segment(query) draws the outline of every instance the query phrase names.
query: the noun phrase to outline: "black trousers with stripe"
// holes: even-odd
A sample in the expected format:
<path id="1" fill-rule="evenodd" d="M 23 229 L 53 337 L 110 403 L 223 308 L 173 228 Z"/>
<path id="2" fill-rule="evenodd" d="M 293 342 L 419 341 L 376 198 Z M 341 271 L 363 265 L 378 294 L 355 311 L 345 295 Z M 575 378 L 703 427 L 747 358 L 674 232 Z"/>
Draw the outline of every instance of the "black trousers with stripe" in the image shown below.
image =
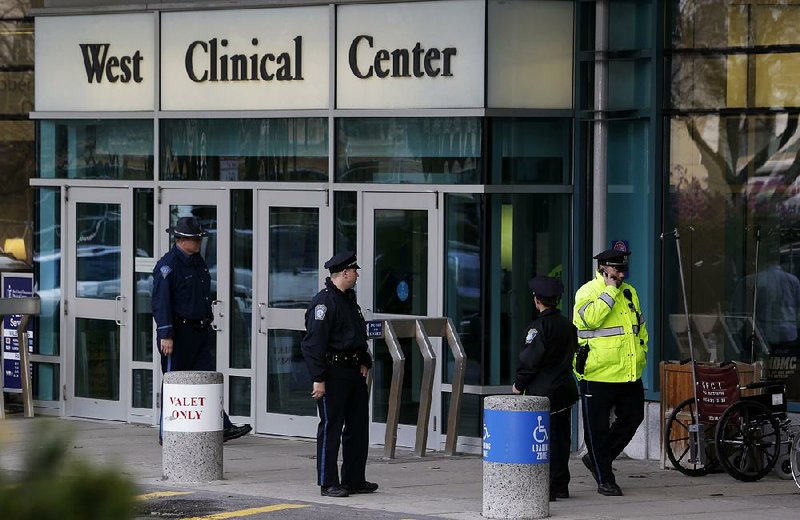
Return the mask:
<path id="1" fill-rule="evenodd" d="M 346 485 L 358 485 L 365 481 L 365 470 L 368 454 L 369 430 L 368 392 L 365 378 L 361 376 L 359 367 L 330 366 L 325 384 L 326 390 L 325 396 L 318 400 L 317 404 L 320 420 L 317 436 L 317 459 L 318 481 L 319 486 Z M 342 452 L 341 481 L 338 469 L 338 455 L 341 444 Z"/>
<path id="2" fill-rule="evenodd" d="M 594 463 L 594 476 L 598 483 L 616 483 L 612 470 L 612 461 L 619 456 L 634 436 L 638 427 L 644 419 L 644 393 L 642 380 L 632 382 L 617 383 L 597 382 L 583 380 L 579 382 L 583 410 L 584 439 L 589 454 Z M 613 408 L 615 417 L 613 423 L 609 424 Z"/>

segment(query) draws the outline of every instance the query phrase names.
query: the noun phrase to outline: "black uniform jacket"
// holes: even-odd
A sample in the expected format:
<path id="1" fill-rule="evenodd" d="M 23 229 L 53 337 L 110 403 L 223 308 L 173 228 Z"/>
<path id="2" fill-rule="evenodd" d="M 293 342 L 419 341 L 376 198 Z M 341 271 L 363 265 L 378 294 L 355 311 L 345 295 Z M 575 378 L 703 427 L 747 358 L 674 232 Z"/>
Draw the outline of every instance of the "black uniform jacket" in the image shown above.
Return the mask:
<path id="1" fill-rule="evenodd" d="M 200 254 L 186 255 L 175 244 L 158 262 L 153 270 L 152 310 L 157 328 L 157 340 L 173 337 L 173 320 L 176 316 L 193 320 L 212 319 L 211 298 L 211 276 L 208 267 Z"/>
<path id="2" fill-rule="evenodd" d="M 525 342 L 519 356 L 520 366 L 517 371 L 514 385 L 521 391 L 525 391 L 527 395 L 547 396 L 550 400 L 551 412 L 555 412 L 570 406 L 578 400 L 578 394 L 572 371 L 572 362 L 577 346 L 577 331 L 573 324 L 555 309 L 546 309 L 539 317 L 530 324 L 526 330 Z"/>
<path id="3" fill-rule="evenodd" d="M 325 287 L 313 299 L 305 315 L 306 333 L 301 342 L 301 350 L 313 381 L 318 382 L 325 381 L 328 370 L 326 354 L 341 352 L 358 356 L 358 364 L 372 368 L 372 359 L 367 349 L 366 324 L 360 308 L 356 302 L 356 294 L 352 289 L 342 292 L 327 278 Z"/>

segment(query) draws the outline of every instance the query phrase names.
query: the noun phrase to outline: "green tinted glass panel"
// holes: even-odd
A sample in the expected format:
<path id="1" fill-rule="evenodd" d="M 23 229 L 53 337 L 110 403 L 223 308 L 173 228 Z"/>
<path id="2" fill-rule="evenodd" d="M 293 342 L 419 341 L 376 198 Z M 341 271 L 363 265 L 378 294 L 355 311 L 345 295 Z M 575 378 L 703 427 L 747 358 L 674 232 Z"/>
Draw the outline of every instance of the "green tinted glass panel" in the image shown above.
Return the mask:
<path id="1" fill-rule="evenodd" d="M 41 121 L 39 125 L 39 173 L 42 178 L 151 180 L 153 176 L 153 121 L 144 119 L 142 120 L 73 120 Z"/>
<path id="2" fill-rule="evenodd" d="M 428 284 L 428 212 L 424 210 L 376 209 L 374 213 L 374 311 L 379 313 L 427 316 Z"/>
<path id="3" fill-rule="evenodd" d="M 229 376 L 229 398 L 230 402 L 228 411 L 230 415 L 247 417 L 251 415 L 251 378 L 238 376 Z"/>
<path id="4" fill-rule="evenodd" d="M 97 319 L 75 318 L 75 363 L 74 374 L 75 396 L 96 399 L 118 401 L 120 390 L 119 380 L 120 376 L 120 328 L 114 321 Z"/>
<path id="5" fill-rule="evenodd" d="M 231 209 L 232 213 L 233 233 L 231 244 L 232 283 L 230 339 L 230 368 L 251 368 L 252 298 L 253 289 L 252 278 L 253 232 L 253 194 L 251 190 L 233 190 L 231 194 L 232 200 Z"/>
<path id="6" fill-rule="evenodd" d="M 132 407 L 150 409 L 153 405 L 153 371 L 148 369 L 134 369 L 132 372 Z"/>
<path id="7" fill-rule="evenodd" d="M 31 375 L 32 381 L 32 395 L 35 400 L 50 401 L 60 401 L 60 396 L 59 390 L 60 386 L 60 365 L 53 363 L 49 363 L 33 362 Z"/>
<path id="8" fill-rule="evenodd" d="M 160 153 L 160 178 L 164 180 L 184 180 L 310 182 L 328 182 L 328 123 L 326 118 L 260 119 L 244 119 L 219 119 L 161 120 Z"/>
<path id="9" fill-rule="evenodd" d="M 317 409 L 314 400 L 309 398 L 312 382 L 300 349 L 300 341 L 304 335 L 304 331 L 289 330 L 269 330 L 267 346 L 267 384 L 266 409 L 267 413 L 275 413 L 293 415 L 317 416 Z"/>
<path id="10" fill-rule="evenodd" d="M 571 119 L 562 119 L 503 118 L 492 120 L 492 149 L 491 178 L 493 184 L 567 184 L 571 182 L 571 168 L 572 142 Z"/>
<path id="11" fill-rule="evenodd" d="M 60 219 L 60 188 L 37 188 L 35 201 L 34 252 L 34 277 L 37 293 L 41 301 L 41 313 L 34 322 L 34 353 L 44 355 L 59 355 L 61 314 L 60 309 L 61 286 L 60 273 L 60 242 L 61 238 Z"/>

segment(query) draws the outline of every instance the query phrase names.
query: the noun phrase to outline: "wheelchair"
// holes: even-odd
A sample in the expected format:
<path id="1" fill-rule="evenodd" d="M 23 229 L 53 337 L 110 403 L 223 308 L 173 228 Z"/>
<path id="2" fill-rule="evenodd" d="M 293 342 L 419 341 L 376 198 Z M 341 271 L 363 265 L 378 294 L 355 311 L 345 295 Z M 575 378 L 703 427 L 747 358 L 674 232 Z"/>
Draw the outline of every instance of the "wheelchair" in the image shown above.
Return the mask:
<path id="1" fill-rule="evenodd" d="M 766 380 L 740 386 L 735 364 L 726 362 L 721 365 L 694 363 L 695 396 L 680 403 L 673 409 L 665 426 L 664 439 L 666 456 L 675 469 L 688 476 L 701 476 L 721 469 L 740 481 L 758 481 L 775 468 L 780 478 L 793 479 L 800 488 L 800 432 L 798 427 L 792 425 L 786 413 L 785 382 L 780 380 Z M 742 395 L 743 390 L 759 390 L 756 395 Z"/>

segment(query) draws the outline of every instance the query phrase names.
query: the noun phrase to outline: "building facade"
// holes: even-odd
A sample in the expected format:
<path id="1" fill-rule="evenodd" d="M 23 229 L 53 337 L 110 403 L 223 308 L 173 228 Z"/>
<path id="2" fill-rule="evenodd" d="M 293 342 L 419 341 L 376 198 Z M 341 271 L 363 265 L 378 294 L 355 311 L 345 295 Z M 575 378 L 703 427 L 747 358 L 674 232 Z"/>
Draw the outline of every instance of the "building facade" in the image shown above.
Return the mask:
<path id="1" fill-rule="evenodd" d="M 392 2 L 262 2 L 219 6 L 204 2 L 137 5 L 64 0 L 47 2 L 35 11 L 35 69 L 36 173 L 30 180 L 34 201 L 34 278 L 44 307 L 37 325 L 33 369 L 37 408 L 54 414 L 157 423 L 160 385 L 149 304 L 153 264 L 170 246 L 165 230 L 181 216 L 195 215 L 211 233 L 202 246 L 213 277 L 217 369 L 226 376 L 226 407 L 235 420 L 252 422 L 258 432 L 313 437 L 317 417 L 299 347 L 305 307 L 325 279 L 319 267 L 334 251 L 356 249 L 363 269 L 357 294 L 367 319 L 448 315 L 457 327 L 469 359 L 458 439 L 463 450 L 480 446 L 482 396 L 509 390 L 533 307 L 526 281 L 535 274 L 559 275 L 568 289 L 561 310 L 570 314 L 574 290 L 592 275 L 592 254 L 620 242 L 631 249 L 631 280 L 638 290 L 652 339 L 644 381 L 649 401 L 647 420 L 629 453 L 654 458 L 659 452 L 659 361 L 686 357 L 686 326 L 674 238 L 662 232 L 678 228 L 697 358 L 713 361 L 762 359 L 793 374 L 797 326 L 794 293 L 773 295 L 798 285 L 792 229 L 797 132 L 793 74 L 796 68 L 798 6 L 791 2 L 722 2 L 455 0 Z M 398 444 L 413 445 L 423 360 L 410 340 L 403 345 L 406 358 Z M 437 450 L 444 440 L 453 366 L 445 345 L 439 345 L 428 446 Z M 373 440 L 381 438 L 386 424 L 391 360 L 383 340 L 376 340 L 371 413 Z"/>

